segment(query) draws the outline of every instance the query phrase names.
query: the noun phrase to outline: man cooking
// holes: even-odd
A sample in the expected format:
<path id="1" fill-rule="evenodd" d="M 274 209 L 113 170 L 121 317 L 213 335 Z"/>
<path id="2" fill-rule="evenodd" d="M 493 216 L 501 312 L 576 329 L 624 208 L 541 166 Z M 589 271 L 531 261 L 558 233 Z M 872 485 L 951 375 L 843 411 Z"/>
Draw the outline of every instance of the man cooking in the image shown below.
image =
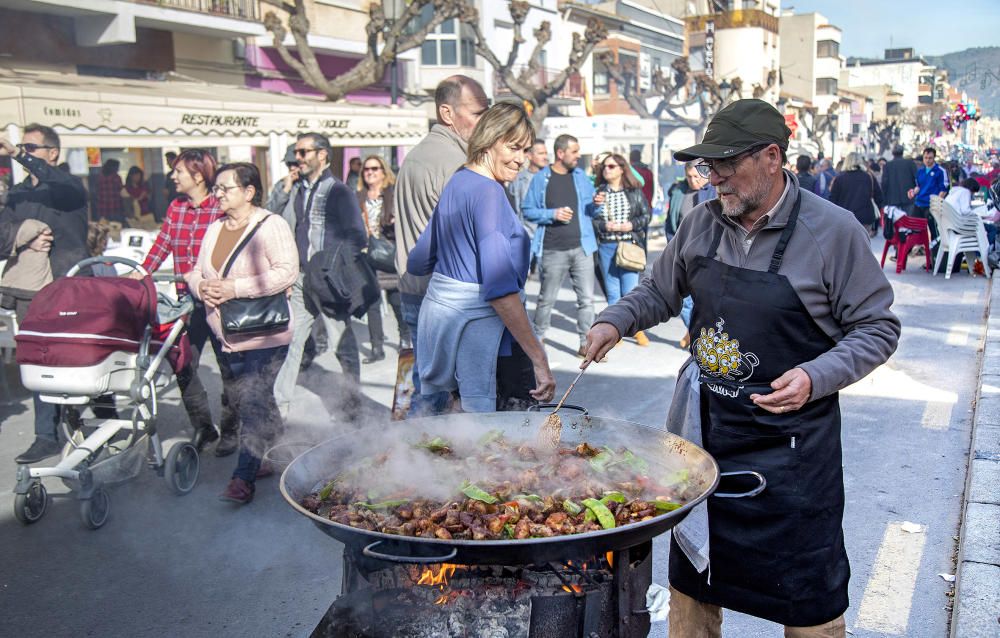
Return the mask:
<path id="1" fill-rule="evenodd" d="M 896 348 L 901 325 L 890 309 L 894 294 L 870 250 L 868 235 L 850 213 L 799 187 L 796 176 L 783 168 L 790 133 L 780 112 L 762 100 L 746 99 L 731 103 L 711 120 L 702 143 L 674 154 L 679 161 L 700 160 L 697 168 L 717 190 L 719 198 L 700 204 L 685 217 L 673 239 L 653 265 L 651 276 L 599 316 L 588 335 L 586 363 L 603 357 L 621 338 L 679 315 L 685 295 L 693 296 L 691 358 L 680 373 L 674 397 L 697 397 L 683 420 L 671 409 L 670 431 L 701 441 L 724 471 L 754 470 L 766 476 L 766 489 L 756 497 L 739 499 L 711 498 L 701 519 L 692 514 L 673 535 L 670 556 L 670 636 L 721 636 L 722 607 L 785 624 L 787 637 L 844 636 L 850 571 L 842 531 L 844 500 L 838 392 L 886 361 Z M 699 520 L 707 543 L 683 542 L 697 537 Z"/>

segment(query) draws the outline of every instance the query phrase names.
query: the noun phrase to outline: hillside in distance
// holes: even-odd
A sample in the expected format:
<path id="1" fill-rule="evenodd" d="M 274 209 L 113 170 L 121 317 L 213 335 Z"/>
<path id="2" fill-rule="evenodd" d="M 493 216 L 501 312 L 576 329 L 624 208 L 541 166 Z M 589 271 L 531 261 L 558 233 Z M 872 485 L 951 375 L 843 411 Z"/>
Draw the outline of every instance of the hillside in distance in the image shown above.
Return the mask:
<path id="1" fill-rule="evenodd" d="M 947 69 L 950 83 L 967 93 L 970 97 L 978 99 L 984 116 L 1000 117 L 1000 47 L 978 47 L 939 56 L 924 56 L 928 63 Z"/>

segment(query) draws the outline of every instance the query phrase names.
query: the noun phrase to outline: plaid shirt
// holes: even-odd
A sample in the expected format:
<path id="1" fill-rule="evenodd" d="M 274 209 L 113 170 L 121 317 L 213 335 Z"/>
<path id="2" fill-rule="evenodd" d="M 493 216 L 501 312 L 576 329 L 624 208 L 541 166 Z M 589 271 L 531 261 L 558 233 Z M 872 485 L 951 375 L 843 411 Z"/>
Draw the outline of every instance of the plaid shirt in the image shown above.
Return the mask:
<path id="1" fill-rule="evenodd" d="M 110 175 L 101 175 L 98 180 L 98 189 L 96 203 L 96 210 L 98 218 L 104 218 L 110 221 L 122 221 L 124 214 L 124 208 L 121 194 L 123 184 L 118 174 L 114 173 Z"/>
<path id="2" fill-rule="evenodd" d="M 161 229 L 143 264 L 144 268 L 149 272 L 157 270 L 169 253 L 173 253 L 174 272 L 178 275 L 183 275 L 191 271 L 195 266 L 205 232 L 210 224 L 224 216 L 217 199 L 211 194 L 198 206 L 193 205 L 187 197 L 179 197 L 170 203 Z M 176 283 L 178 295 L 187 294 L 187 285 L 182 281 Z"/>

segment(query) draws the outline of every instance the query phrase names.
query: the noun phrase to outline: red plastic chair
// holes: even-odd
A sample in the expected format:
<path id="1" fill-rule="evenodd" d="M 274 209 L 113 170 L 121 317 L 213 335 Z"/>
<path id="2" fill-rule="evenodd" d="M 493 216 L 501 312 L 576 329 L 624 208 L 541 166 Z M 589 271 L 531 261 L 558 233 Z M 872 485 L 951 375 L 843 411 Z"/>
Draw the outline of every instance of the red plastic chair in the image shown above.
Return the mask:
<path id="1" fill-rule="evenodd" d="M 932 272 L 930 243 L 927 219 L 905 215 L 895 221 L 893 238 L 887 241 L 884 248 L 881 263 L 883 269 L 890 246 L 895 246 L 897 255 L 896 268 L 897 275 L 905 269 L 908 254 L 911 249 L 918 246 L 923 246 L 926 262 L 926 272 Z M 904 241 L 900 240 L 902 230 L 909 231 Z M 883 219 L 883 224 L 888 220 Z"/>

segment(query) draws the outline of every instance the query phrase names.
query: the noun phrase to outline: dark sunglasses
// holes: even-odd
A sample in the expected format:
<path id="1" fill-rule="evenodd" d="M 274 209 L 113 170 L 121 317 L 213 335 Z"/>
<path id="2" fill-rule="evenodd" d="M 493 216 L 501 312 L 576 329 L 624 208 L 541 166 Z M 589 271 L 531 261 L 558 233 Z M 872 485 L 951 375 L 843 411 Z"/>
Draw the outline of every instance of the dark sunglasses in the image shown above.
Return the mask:
<path id="1" fill-rule="evenodd" d="M 311 148 L 309 149 L 294 149 L 294 153 L 296 157 L 303 157 L 307 156 L 310 152 L 315 152 L 319 149 Z"/>
<path id="2" fill-rule="evenodd" d="M 382 166 L 367 166 L 362 169 L 366 172 L 377 172 L 382 170 Z"/>
<path id="3" fill-rule="evenodd" d="M 29 153 L 33 153 L 40 149 L 53 149 L 57 148 L 56 146 L 46 145 L 40 145 L 32 143 L 24 143 L 20 144 L 17 144 L 24 152 Z"/>
<path id="4" fill-rule="evenodd" d="M 615 168 L 620 168 L 620 166 L 616 164 L 604 164 L 603 167 L 604 169 Z"/>

